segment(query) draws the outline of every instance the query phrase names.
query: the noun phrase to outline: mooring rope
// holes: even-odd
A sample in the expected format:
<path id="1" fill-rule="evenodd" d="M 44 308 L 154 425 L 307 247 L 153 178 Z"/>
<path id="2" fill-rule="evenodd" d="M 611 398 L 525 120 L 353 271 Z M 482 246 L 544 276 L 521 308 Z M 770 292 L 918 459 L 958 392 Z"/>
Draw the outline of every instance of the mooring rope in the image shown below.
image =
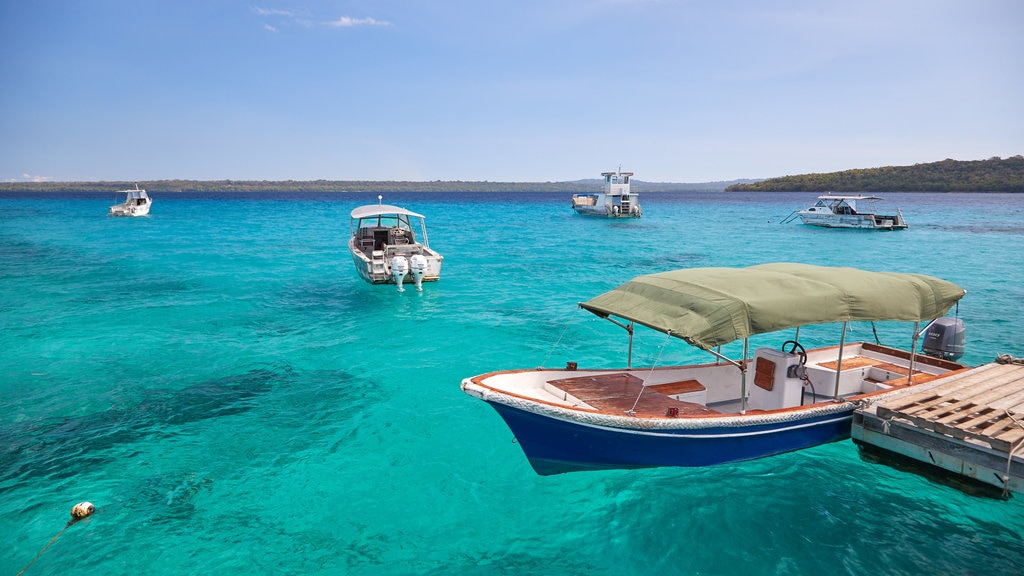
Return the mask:
<path id="1" fill-rule="evenodd" d="M 659 350 L 658 356 L 648 372 L 648 376 L 645 382 L 651 379 L 654 370 L 660 362 L 663 352 L 665 347 L 671 339 L 671 331 L 666 333 L 667 337 L 666 341 L 662 345 Z M 630 410 L 626 411 L 626 414 L 633 415 L 637 406 L 641 396 L 646 388 L 646 385 L 642 386 L 632 407 Z"/>
<path id="2" fill-rule="evenodd" d="M 88 502 L 82 502 L 75 505 L 71 510 L 72 519 L 66 524 L 62 530 L 55 535 L 47 545 L 42 548 L 39 552 L 22 570 L 18 572 L 17 576 L 21 576 L 63 533 L 71 526 L 80 520 L 92 514 L 95 510 L 94 504 Z"/>
<path id="3" fill-rule="evenodd" d="M 1012 459 L 1016 451 L 1024 445 L 1024 438 L 1017 440 L 1016 446 L 1012 446 L 1008 454 L 1006 472 L 1003 478 L 1003 497 L 1006 498 L 1009 494 L 1009 484 Z M 1008 410 L 1004 409 L 1004 413 L 1019 427 L 1024 428 L 1024 425 L 1011 414 Z"/>
<path id="4" fill-rule="evenodd" d="M 1011 364 L 1024 365 L 1024 358 L 1016 358 L 1008 354 L 1001 354 L 996 357 L 995 362 L 1001 364 Z"/>

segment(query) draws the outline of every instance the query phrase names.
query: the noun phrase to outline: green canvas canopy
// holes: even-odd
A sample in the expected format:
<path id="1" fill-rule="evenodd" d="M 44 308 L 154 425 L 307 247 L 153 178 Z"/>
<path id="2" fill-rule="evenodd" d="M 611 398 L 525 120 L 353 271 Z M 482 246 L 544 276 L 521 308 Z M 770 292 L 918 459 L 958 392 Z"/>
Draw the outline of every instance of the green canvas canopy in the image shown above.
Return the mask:
<path id="1" fill-rule="evenodd" d="M 965 294 L 965 290 L 953 283 L 923 274 L 866 271 L 847 267 L 830 267 L 791 263 L 773 263 L 741 268 L 692 268 L 640 276 L 579 306 L 602 317 L 615 316 L 680 338 L 705 350 L 753 335 L 806 325 L 850 321 L 929 321 L 942 316 Z"/>

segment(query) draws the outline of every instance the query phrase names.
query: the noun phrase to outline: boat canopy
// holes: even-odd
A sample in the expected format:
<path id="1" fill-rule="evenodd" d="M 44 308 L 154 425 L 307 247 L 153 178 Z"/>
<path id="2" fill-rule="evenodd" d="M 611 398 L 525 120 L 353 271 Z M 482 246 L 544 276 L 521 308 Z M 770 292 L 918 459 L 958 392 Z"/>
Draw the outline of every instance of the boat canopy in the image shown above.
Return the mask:
<path id="1" fill-rule="evenodd" d="M 615 316 L 681 338 L 692 345 L 706 350 L 746 337 L 805 325 L 852 321 L 929 321 L 942 316 L 965 294 L 965 290 L 953 283 L 923 274 L 866 271 L 847 267 L 830 267 L 793 263 L 774 263 L 741 268 L 692 268 L 640 276 L 579 306 L 601 317 Z"/>
<path id="2" fill-rule="evenodd" d="M 817 197 L 820 199 L 843 200 L 880 200 L 883 198 L 876 196 L 852 195 L 822 195 Z"/>
<path id="3" fill-rule="evenodd" d="M 378 205 L 369 205 L 358 207 L 351 212 L 351 219 L 360 219 L 378 216 L 397 215 L 403 215 L 418 218 L 426 218 L 422 215 L 397 206 L 377 204 Z"/>

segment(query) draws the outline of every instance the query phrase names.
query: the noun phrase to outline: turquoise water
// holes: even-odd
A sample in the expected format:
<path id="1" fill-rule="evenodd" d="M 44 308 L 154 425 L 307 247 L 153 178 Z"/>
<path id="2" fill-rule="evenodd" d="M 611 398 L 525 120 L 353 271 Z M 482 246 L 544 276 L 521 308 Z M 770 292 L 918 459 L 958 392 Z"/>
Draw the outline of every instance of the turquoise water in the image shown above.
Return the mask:
<path id="1" fill-rule="evenodd" d="M 31 564 L 25 574 L 609 574 L 936 574 L 1024 574 L 1024 497 L 1005 501 L 966 494 L 941 483 L 863 458 L 849 441 L 758 461 L 710 468 L 593 472 L 544 477 L 535 475 L 502 421 L 488 406 L 460 392 L 461 378 L 491 370 L 541 366 L 617 367 L 625 364 L 626 340 L 622 331 L 574 306 L 639 274 L 693 266 L 742 266 L 776 260 L 934 274 L 969 290 L 958 310 L 968 327 L 966 363 L 981 364 L 1002 353 L 1024 356 L 1024 195 L 886 194 L 888 204 L 900 206 L 912 229 L 888 233 L 824 230 L 779 221 L 814 198 L 809 194 L 648 194 L 641 193 L 643 219 L 610 221 L 577 217 L 569 208 L 569 194 L 385 194 L 385 201 L 425 213 L 432 246 L 445 255 L 441 281 L 402 292 L 360 281 L 347 254 L 348 213 L 377 194 L 295 195 L 156 195 L 151 217 L 130 219 L 105 217 L 114 195 L 0 196 L 0 494 L 1 574 L 17 574 L 63 529 L 75 502 L 92 501 L 97 513 L 71 526 Z M 638 330 L 634 363 L 708 361 L 706 356 L 680 342 Z M 879 325 L 882 343 L 906 346 L 911 327 Z M 834 343 L 835 326 L 800 332 L 807 346 Z M 873 340 L 870 326 L 854 326 L 847 338 Z M 777 346 L 793 334 L 766 336 L 759 344 Z"/>

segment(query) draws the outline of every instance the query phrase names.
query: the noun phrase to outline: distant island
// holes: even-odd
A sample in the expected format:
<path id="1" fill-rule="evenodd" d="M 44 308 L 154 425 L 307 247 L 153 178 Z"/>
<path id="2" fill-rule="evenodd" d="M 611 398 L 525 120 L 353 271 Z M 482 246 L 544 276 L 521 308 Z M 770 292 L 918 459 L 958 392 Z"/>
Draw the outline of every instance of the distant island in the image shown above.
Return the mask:
<path id="1" fill-rule="evenodd" d="M 643 193 L 678 192 L 782 191 L 793 192 L 811 191 L 818 192 L 1024 192 L 1024 156 L 1018 155 L 1006 159 L 996 158 L 979 161 L 959 161 L 948 159 L 939 162 L 909 166 L 846 170 L 841 172 L 701 183 L 661 183 L 633 179 L 634 190 Z M 545 192 L 576 193 L 598 191 L 602 185 L 600 178 L 560 182 L 417 181 L 372 181 L 296 180 L 278 181 L 256 180 L 179 180 L 72 182 L 0 182 L 0 192 L 98 192 L 107 193 L 134 187 L 136 183 L 151 193 L 204 192 L 481 192 L 507 193 Z"/>
<path id="2" fill-rule="evenodd" d="M 217 180 L 211 181 L 181 180 L 71 182 L 0 182 L 0 192 L 41 192 L 104 193 L 133 188 L 136 183 L 151 194 L 186 192 L 320 192 L 338 193 L 361 192 L 470 192 L 519 193 L 542 192 L 576 193 L 595 192 L 603 187 L 603 179 L 584 179 L 575 181 L 553 182 L 430 181 L 344 181 L 322 180 L 303 181 L 299 180 L 276 181 L 258 180 Z M 633 180 L 634 189 L 643 192 L 722 192 L 730 185 L 757 181 L 751 179 L 704 183 L 658 183 Z"/>
<path id="3" fill-rule="evenodd" d="M 1019 155 L 1004 159 L 996 157 L 979 161 L 958 161 L 950 159 L 932 163 L 864 169 L 855 169 L 838 172 L 778 177 L 750 183 L 737 183 L 726 187 L 726 191 L 784 191 L 841 192 L 1024 192 L 1024 156 Z"/>

